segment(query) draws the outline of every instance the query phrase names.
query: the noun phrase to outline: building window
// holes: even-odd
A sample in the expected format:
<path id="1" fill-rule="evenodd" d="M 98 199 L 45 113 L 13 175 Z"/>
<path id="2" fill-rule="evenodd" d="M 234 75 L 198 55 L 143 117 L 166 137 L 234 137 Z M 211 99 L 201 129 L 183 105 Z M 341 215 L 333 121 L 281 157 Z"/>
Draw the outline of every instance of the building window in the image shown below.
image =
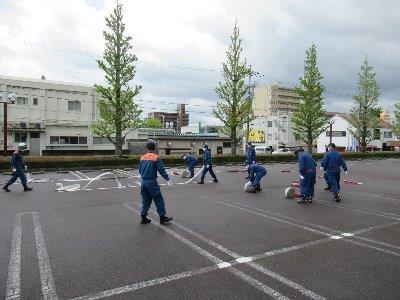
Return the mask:
<path id="1" fill-rule="evenodd" d="M 332 137 L 346 137 L 346 131 L 332 131 Z M 326 131 L 326 137 L 330 137 L 330 131 Z"/>
<path id="2" fill-rule="evenodd" d="M 38 105 L 38 98 L 33 98 L 33 105 L 36 106 Z"/>
<path id="3" fill-rule="evenodd" d="M 384 132 L 384 138 L 392 138 L 392 132 Z"/>
<path id="4" fill-rule="evenodd" d="M 28 98 L 24 97 L 17 97 L 16 102 L 17 105 L 28 105 Z"/>
<path id="5" fill-rule="evenodd" d="M 32 132 L 31 131 L 30 136 L 31 139 L 36 138 L 40 138 L 40 133 L 38 132 Z"/>
<path id="6" fill-rule="evenodd" d="M 66 136 L 51 136 L 50 139 L 50 144 L 60 144 L 83 145 L 87 145 L 87 137 Z"/>
<path id="7" fill-rule="evenodd" d="M 59 141 L 59 137 L 57 136 L 51 136 L 50 139 L 50 144 L 57 144 L 61 143 Z"/>
<path id="8" fill-rule="evenodd" d="M 26 132 L 16 132 L 14 138 L 15 143 L 23 143 L 27 142 L 27 136 L 28 136 Z"/>
<path id="9" fill-rule="evenodd" d="M 27 123 L 25 122 L 21 122 L 20 124 L 20 128 L 26 129 L 27 127 Z"/>
<path id="10" fill-rule="evenodd" d="M 272 121 L 268 121 L 267 124 L 268 127 L 272 127 Z"/>
<path id="11" fill-rule="evenodd" d="M 79 101 L 68 101 L 68 110 L 71 111 L 81 111 L 81 102 Z"/>
<path id="12" fill-rule="evenodd" d="M 223 148 L 231 148 L 231 142 L 223 142 Z"/>
<path id="13" fill-rule="evenodd" d="M 373 137 L 374 135 L 373 139 L 376 140 L 380 140 L 380 129 L 376 129 L 374 130 L 374 134 Z"/>
<path id="14" fill-rule="evenodd" d="M 107 138 L 99 137 L 93 137 L 93 144 L 111 144 L 111 143 Z"/>
<path id="15" fill-rule="evenodd" d="M 267 140 L 270 140 L 268 141 L 272 140 L 272 134 L 267 134 Z"/>

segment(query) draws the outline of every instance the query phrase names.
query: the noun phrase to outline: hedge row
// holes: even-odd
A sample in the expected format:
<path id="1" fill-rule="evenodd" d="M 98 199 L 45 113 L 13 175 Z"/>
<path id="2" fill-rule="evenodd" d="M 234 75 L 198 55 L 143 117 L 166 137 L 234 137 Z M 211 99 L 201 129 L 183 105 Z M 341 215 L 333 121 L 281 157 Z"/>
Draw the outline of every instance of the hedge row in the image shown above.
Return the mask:
<path id="1" fill-rule="evenodd" d="M 30 169 L 51 170 L 66 170 L 95 168 L 110 168 L 119 167 L 117 168 L 127 167 L 136 168 L 139 162 L 140 156 L 126 156 L 122 158 L 117 158 L 113 156 L 55 156 L 29 157 L 29 156 L 25 158 L 27 164 Z M 370 152 L 368 153 L 343 153 L 344 157 L 349 160 L 360 159 L 400 158 L 400 152 Z M 292 162 L 296 162 L 296 158 L 292 155 L 257 155 L 257 162 L 267 163 L 280 162 L 287 163 Z M 213 156 L 213 164 L 227 164 L 231 163 L 236 164 L 240 164 L 245 162 L 245 155 L 239 155 L 235 156 L 227 155 L 222 156 Z M 162 158 L 165 166 L 178 166 L 184 164 L 180 156 L 166 156 Z M 0 170 L 10 170 L 10 165 L 9 158 L 0 158 Z M 318 160 L 322 158 L 323 154 L 314 154 L 315 159 Z M 201 164 L 201 157 L 199 162 Z"/>

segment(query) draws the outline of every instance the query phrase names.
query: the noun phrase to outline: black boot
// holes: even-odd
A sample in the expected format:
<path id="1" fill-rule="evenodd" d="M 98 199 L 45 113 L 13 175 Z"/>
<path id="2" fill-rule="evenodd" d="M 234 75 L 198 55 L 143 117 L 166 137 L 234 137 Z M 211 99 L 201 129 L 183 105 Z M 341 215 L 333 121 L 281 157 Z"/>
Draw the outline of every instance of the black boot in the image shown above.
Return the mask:
<path id="1" fill-rule="evenodd" d="M 336 202 L 340 202 L 341 201 L 340 194 L 336 192 L 335 194 L 334 192 L 334 197 Z"/>
<path id="2" fill-rule="evenodd" d="M 307 196 L 307 201 L 310 203 L 314 202 L 313 201 L 313 197 L 309 196 L 308 198 Z"/>
<path id="3" fill-rule="evenodd" d="M 204 177 L 201 177 L 201 179 L 198 183 L 197 181 L 197 184 L 204 184 Z"/>
<path id="4" fill-rule="evenodd" d="M 302 197 L 298 199 L 297 202 L 299 204 L 305 204 L 306 202 L 306 197 L 304 196 L 300 196 Z"/>
<path id="5" fill-rule="evenodd" d="M 213 180 L 214 183 L 218 183 L 218 179 L 215 177 Z"/>
<path id="6" fill-rule="evenodd" d="M 260 185 L 257 185 L 256 190 L 257 191 L 262 191 L 262 189 Z"/>
<path id="7" fill-rule="evenodd" d="M 162 225 L 171 221 L 172 221 L 173 218 L 172 217 L 168 217 L 164 215 L 165 216 L 160 216 L 160 224 L 162 224 Z"/>
<path id="8" fill-rule="evenodd" d="M 142 217 L 141 224 L 146 224 L 151 223 L 151 219 L 147 218 L 147 216 L 143 215 L 142 214 L 141 219 Z"/>
<path id="9" fill-rule="evenodd" d="M 11 192 L 11 190 L 9 190 L 8 186 L 9 188 L 9 186 L 7 183 L 2 189 L 6 192 Z"/>
<path id="10" fill-rule="evenodd" d="M 331 189 L 328 185 L 328 187 L 324 188 L 324 190 L 329 191 Z"/>
<path id="11" fill-rule="evenodd" d="M 24 187 L 24 192 L 32 191 L 34 189 L 32 188 L 31 188 L 26 185 Z"/>

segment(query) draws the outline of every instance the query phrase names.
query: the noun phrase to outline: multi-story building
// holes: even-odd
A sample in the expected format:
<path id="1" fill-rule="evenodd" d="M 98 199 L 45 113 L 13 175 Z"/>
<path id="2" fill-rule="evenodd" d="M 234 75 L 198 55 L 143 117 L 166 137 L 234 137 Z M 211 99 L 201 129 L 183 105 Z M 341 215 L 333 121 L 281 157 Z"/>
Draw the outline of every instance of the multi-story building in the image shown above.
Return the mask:
<path id="1" fill-rule="evenodd" d="M 26 142 L 31 155 L 41 155 L 44 150 L 58 150 L 62 151 L 77 150 L 113 150 L 113 145 L 105 138 L 93 136 L 90 129 L 91 124 L 98 119 L 99 114 L 96 103 L 96 97 L 93 86 L 71 83 L 59 82 L 40 79 L 32 79 L 0 76 L 0 92 L 4 99 L 10 94 L 16 94 L 16 104 L 8 104 L 8 149 L 15 149 L 19 142 Z M 4 119 L 2 108 L 0 112 L 1 119 Z M 124 142 L 124 149 L 128 149 L 127 142 Z M 3 138 L 1 134 L 1 148 L 3 148 Z M 4 126 L 2 121 L 0 126 Z"/>
<path id="2" fill-rule="evenodd" d="M 254 113 L 256 117 L 260 116 L 265 117 L 278 114 L 279 113 L 289 113 L 295 111 L 301 99 L 301 98 L 298 94 L 294 88 L 285 87 L 279 84 L 269 85 L 256 87 L 254 92 L 253 107 Z"/>
<path id="3" fill-rule="evenodd" d="M 181 132 L 181 128 L 189 125 L 189 116 L 186 112 L 185 104 L 179 104 L 177 108 L 177 112 L 152 112 L 148 114 L 151 118 L 152 117 L 159 119 L 163 124 L 163 127 L 176 130 L 179 134 Z"/>

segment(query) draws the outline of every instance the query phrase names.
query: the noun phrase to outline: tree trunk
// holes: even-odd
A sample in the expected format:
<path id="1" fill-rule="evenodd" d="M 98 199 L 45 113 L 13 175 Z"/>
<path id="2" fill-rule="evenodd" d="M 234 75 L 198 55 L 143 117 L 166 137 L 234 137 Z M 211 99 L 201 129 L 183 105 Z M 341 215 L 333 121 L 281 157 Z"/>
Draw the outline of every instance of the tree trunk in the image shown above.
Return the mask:
<path id="1" fill-rule="evenodd" d="M 313 145 L 312 132 L 310 131 L 309 130 L 307 138 L 308 151 L 311 155 L 313 149 Z"/>
<path id="2" fill-rule="evenodd" d="M 236 128 L 235 130 L 231 130 L 231 153 L 232 155 L 236 155 Z"/>
<path id="3" fill-rule="evenodd" d="M 116 134 L 115 152 L 115 156 L 118 158 L 122 158 L 122 139 L 121 134 L 122 133 L 118 132 Z"/>

